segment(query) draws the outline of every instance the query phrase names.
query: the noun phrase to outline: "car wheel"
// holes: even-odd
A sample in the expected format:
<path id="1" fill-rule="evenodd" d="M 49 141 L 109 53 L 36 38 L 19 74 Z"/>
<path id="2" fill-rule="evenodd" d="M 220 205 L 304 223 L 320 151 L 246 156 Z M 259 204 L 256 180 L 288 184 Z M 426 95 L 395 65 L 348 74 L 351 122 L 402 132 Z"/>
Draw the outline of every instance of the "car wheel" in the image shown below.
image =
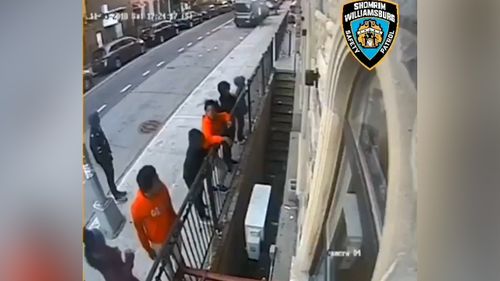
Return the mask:
<path id="1" fill-rule="evenodd" d="M 165 40 L 163 35 L 161 35 L 160 38 L 160 43 L 164 43 Z"/>
<path id="2" fill-rule="evenodd" d="M 122 63 L 120 59 L 121 58 L 116 58 L 115 61 L 115 68 L 118 69 L 122 67 Z"/>

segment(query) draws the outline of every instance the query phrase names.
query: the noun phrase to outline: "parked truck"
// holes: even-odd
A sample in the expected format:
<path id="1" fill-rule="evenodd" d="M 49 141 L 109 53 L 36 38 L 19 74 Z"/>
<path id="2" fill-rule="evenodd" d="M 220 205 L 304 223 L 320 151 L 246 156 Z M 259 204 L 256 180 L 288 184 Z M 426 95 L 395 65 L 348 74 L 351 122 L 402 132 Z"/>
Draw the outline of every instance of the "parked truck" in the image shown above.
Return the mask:
<path id="1" fill-rule="evenodd" d="M 269 14 L 269 9 L 264 1 L 260 0 L 236 0 L 233 5 L 234 5 L 234 20 L 237 27 L 242 27 L 246 26 L 250 27 L 254 27 L 260 24 Z"/>

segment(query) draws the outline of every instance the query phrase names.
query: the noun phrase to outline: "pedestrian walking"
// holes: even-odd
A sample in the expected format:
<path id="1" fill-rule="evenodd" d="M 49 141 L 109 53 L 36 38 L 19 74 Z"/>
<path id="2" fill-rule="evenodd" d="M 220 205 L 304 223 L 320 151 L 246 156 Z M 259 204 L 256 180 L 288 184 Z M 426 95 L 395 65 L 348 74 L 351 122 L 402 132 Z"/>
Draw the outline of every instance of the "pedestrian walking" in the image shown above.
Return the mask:
<path id="1" fill-rule="evenodd" d="M 87 230 L 89 229 L 84 228 L 84 234 L 83 238 L 84 246 L 84 255 L 89 265 L 101 273 L 105 280 L 106 281 L 140 281 L 133 275 L 132 271 L 135 255 L 133 251 L 129 250 L 125 250 L 123 261 L 122 252 L 116 247 L 108 246 L 102 233 L 97 229 Z"/>
<path id="2" fill-rule="evenodd" d="M 237 163 L 237 161 L 232 159 L 231 150 L 232 140 L 227 131 L 232 125 L 231 115 L 225 112 L 218 112 L 219 107 L 217 102 L 213 100 L 207 100 L 204 105 L 205 113 L 202 119 L 202 131 L 205 138 L 204 148 L 208 150 L 212 148 L 217 148 L 220 144 L 223 148 L 223 157 L 230 173 L 232 170 L 232 165 Z"/>
<path id="3" fill-rule="evenodd" d="M 245 120 L 245 116 L 248 112 L 248 108 L 246 99 L 245 95 L 246 91 L 246 80 L 244 76 L 236 76 L 233 81 L 236 86 L 236 90 L 234 94 L 237 100 L 236 105 L 235 114 L 235 118 L 237 122 L 237 138 L 239 143 L 242 144 L 246 141 L 246 137 L 244 134 Z"/>
<path id="4" fill-rule="evenodd" d="M 154 167 L 150 165 L 145 165 L 139 171 L 136 180 L 139 187 L 135 200 L 131 207 L 131 216 L 138 235 L 139 240 L 142 246 L 146 251 L 151 259 L 155 259 L 160 253 L 161 248 L 167 240 L 176 220 L 177 216 L 173 208 L 170 195 L 166 185 L 160 179 Z"/>
<path id="5" fill-rule="evenodd" d="M 90 129 L 89 143 L 91 151 L 96 161 L 103 170 L 105 174 L 109 188 L 115 200 L 120 201 L 127 201 L 126 192 L 118 191 L 115 183 L 113 162 L 113 158 L 109 143 L 101 127 L 99 113 L 94 111 L 88 118 Z"/>
<path id="6" fill-rule="evenodd" d="M 188 134 L 188 147 L 183 167 L 183 178 L 188 188 L 197 190 L 197 193 L 194 199 L 194 205 L 200 217 L 204 221 L 209 221 L 210 217 L 206 213 L 206 206 L 203 201 L 203 180 L 204 176 L 200 177 L 200 181 L 195 183 L 196 176 L 197 176 L 208 152 L 204 147 L 204 137 L 202 131 L 195 129 L 191 129 Z"/>

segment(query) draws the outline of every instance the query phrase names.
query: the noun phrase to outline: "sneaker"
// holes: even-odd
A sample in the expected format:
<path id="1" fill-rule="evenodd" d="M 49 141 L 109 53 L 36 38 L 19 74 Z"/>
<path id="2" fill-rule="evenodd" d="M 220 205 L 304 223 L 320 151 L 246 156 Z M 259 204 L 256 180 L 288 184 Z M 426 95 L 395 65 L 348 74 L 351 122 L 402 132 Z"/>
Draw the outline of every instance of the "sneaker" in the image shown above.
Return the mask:
<path id="1" fill-rule="evenodd" d="M 247 140 L 246 136 L 245 138 L 244 136 L 243 138 L 238 140 L 238 144 L 242 145 L 245 144 L 245 143 Z"/>
<path id="2" fill-rule="evenodd" d="M 127 200 L 127 193 L 122 191 L 118 191 L 114 196 L 116 202 L 126 202 Z"/>

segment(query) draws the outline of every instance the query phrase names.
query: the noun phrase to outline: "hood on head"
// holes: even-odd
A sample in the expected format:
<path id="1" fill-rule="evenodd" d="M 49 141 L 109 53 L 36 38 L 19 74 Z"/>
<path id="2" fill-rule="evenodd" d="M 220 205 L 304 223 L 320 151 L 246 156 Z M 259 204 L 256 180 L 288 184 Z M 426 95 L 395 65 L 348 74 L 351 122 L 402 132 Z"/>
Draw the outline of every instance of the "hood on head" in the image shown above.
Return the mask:
<path id="1" fill-rule="evenodd" d="M 245 77 L 243 76 L 238 76 L 234 78 L 234 84 L 239 87 L 243 87 L 244 86 L 246 81 L 245 82 Z"/>
<path id="2" fill-rule="evenodd" d="M 204 138 L 203 134 L 200 130 L 196 129 L 191 129 L 188 134 L 188 136 L 189 148 L 194 149 L 201 149 L 203 145 Z"/>

